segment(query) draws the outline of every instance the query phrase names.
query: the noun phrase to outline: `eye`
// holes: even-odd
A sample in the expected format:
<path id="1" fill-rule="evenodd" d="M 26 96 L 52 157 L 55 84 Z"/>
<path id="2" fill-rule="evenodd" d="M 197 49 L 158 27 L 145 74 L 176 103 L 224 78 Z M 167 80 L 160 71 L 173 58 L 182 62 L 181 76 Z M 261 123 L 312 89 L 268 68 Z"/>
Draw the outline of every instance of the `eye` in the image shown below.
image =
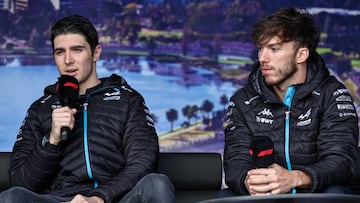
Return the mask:
<path id="1" fill-rule="evenodd" d="M 281 49 L 277 47 L 272 47 L 271 50 L 272 52 L 276 52 Z"/>
<path id="2" fill-rule="evenodd" d="M 60 55 L 64 53 L 64 51 L 62 50 L 55 50 L 54 53 L 56 55 Z"/>
<path id="3" fill-rule="evenodd" d="M 79 53 L 83 50 L 80 48 L 76 48 L 75 47 L 74 52 Z"/>

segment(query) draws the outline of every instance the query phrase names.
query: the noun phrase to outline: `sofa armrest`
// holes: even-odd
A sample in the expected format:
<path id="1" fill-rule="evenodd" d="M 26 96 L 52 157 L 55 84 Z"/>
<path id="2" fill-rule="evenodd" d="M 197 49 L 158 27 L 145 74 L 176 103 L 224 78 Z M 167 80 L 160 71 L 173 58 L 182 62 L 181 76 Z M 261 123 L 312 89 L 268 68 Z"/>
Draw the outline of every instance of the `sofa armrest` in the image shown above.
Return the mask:
<path id="1" fill-rule="evenodd" d="M 358 147 L 357 150 L 357 158 L 356 162 L 355 175 L 350 181 L 349 186 L 352 191 L 357 194 L 360 194 L 360 147 Z"/>
<path id="2" fill-rule="evenodd" d="M 0 152 L 0 191 L 2 191 L 7 189 L 10 187 L 10 183 L 9 168 L 10 164 L 11 152 Z"/>
<path id="3" fill-rule="evenodd" d="M 176 190 L 220 190 L 222 183 L 222 161 L 220 153 L 199 153 L 177 152 L 166 153 L 162 152 L 159 157 L 158 172 L 167 175 L 174 185 Z"/>

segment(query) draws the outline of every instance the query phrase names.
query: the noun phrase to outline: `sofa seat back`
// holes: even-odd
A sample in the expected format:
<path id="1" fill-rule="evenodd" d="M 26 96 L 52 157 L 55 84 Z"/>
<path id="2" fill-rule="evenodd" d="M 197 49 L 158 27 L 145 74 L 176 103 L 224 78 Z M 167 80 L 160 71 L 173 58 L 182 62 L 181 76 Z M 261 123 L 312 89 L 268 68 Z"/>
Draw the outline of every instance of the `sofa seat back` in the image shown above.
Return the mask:
<path id="1" fill-rule="evenodd" d="M 202 200 L 214 198 L 217 192 L 221 189 L 222 179 L 222 162 L 221 155 L 217 153 L 160 153 L 159 158 L 158 169 L 159 173 L 166 174 L 175 186 L 176 191 L 176 203 L 190 203 Z M 10 180 L 8 172 L 11 154 L 11 152 L 0 152 L 0 192 L 10 187 Z"/>

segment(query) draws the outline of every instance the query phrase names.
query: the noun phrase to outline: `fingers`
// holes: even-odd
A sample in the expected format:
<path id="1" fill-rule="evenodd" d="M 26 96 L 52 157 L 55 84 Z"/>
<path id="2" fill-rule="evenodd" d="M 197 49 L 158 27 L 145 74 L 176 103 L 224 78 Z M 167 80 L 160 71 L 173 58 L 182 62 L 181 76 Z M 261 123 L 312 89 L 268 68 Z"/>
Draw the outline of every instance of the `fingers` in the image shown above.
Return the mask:
<path id="1" fill-rule="evenodd" d="M 248 172 L 248 176 L 246 180 L 247 187 L 250 194 L 255 195 L 260 195 L 279 194 L 289 192 L 296 184 L 294 183 L 295 179 L 293 175 L 286 169 L 276 164 L 274 164 L 268 167 L 270 168 L 255 169 Z"/>
<path id="2" fill-rule="evenodd" d="M 247 176 L 245 180 L 245 185 L 251 195 L 265 195 L 276 194 L 280 192 L 278 190 L 279 186 L 278 179 L 276 175 L 276 171 L 273 169 L 263 168 L 265 169 L 257 169 L 249 171 Z"/>
<path id="3" fill-rule="evenodd" d="M 53 110 L 52 115 L 52 127 L 50 135 L 50 142 L 53 144 L 58 144 L 61 140 L 61 128 L 64 127 L 68 127 L 72 130 L 75 124 L 75 115 L 78 111 L 75 109 L 71 109 L 68 107 L 60 107 L 62 108 L 57 108 Z"/>
<path id="4" fill-rule="evenodd" d="M 102 198 L 95 196 L 88 197 L 78 194 L 69 202 L 67 203 L 104 203 L 104 200 Z"/>
<path id="5" fill-rule="evenodd" d="M 255 193 L 260 193 L 264 194 L 268 193 L 268 192 L 273 190 L 274 187 L 273 187 L 271 183 L 263 183 L 261 184 L 249 184 L 249 190 L 254 192 Z"/>
<path id="6" fill-rule="evenodd" d="M 61 107 L 63 108 L 54 109 L 52 115 L 53 121 L 56 127 L 62 127 L 66 126 L 71 128 L 72 129 L 74 125 L 75 118 L 74 116 L 76 113 L 76 109 L 71 109 L 68 107 Z"/>

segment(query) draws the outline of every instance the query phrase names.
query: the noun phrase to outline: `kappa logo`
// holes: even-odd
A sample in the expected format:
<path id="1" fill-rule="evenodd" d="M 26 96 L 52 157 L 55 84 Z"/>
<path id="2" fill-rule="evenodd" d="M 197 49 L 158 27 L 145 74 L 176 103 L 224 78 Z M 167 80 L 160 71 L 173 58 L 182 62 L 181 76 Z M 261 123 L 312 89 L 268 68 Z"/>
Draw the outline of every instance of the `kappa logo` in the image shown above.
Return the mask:
<path id="1" fill-rule="evenodd" d="M 274 117 L 272 113 L 269 108 L 265 108 L 256 115 L 259 115 L 255 117 L 256 122 L 260 123 L 269 124 L 273 124 L 273 119 L 269 119 L 269 117 Z M 262 117 L 263 116 L 265 117 Z"/>
<path id="2" fill-rule="evenodd" d="M 257 115 L 261 115 L 266 116 L 274 117 L 271 111 L 269 110 L 271 109 L 265 108 L 264 109 L 257 114 Z"/>

